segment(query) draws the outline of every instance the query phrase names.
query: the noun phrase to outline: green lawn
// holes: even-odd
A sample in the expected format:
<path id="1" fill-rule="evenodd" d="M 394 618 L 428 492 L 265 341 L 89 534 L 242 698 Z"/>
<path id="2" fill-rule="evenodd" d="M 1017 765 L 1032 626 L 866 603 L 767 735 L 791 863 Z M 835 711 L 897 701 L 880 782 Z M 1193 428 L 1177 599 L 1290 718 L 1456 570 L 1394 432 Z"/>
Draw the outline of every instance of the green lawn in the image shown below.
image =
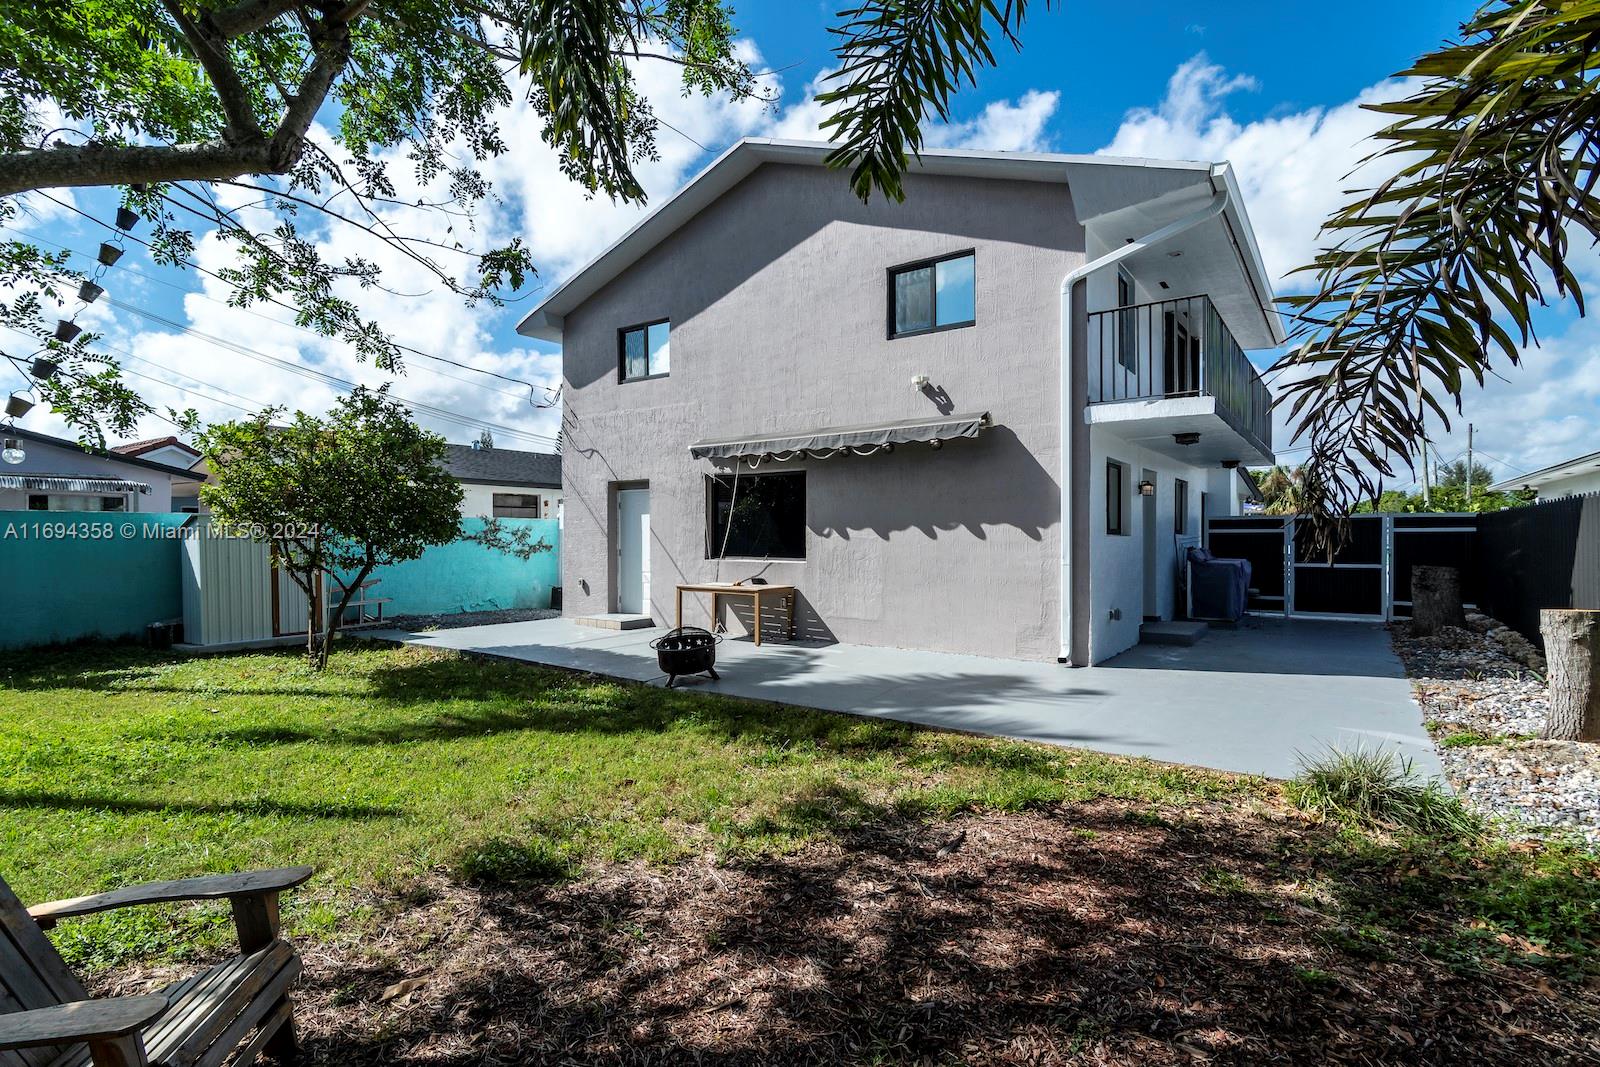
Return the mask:
<path id="1" fill-rule="evenodd" d="M 269 865 L 311 863 L 321 872 L 312 889 L 297 895 L 293 920 L 301 930 L 346 920 L 364 888 L 393 892 L 429 868 L 471 879 L 566 876 L 599 861 L 640 858 L 658 863 L 709 852 L 732 858 L 786 851 L 888 813 L 939 815 L 970 807 L 1016 809 L 1105 796 L 1161 803 L 1256 792 L 1258 784 L 1197 771 L 611 681 L 425 650 L 343 643 L 322 675 L 307 670 L 296 650 L 194 658 L 124 646 L 90 646 L 8 655 L 0 672 L 0 873 L 27 902 L 133 882 Z M 130 912 L 62 928 L 122 956 L 160 949 L 175 936 L 165 915 Z"/>

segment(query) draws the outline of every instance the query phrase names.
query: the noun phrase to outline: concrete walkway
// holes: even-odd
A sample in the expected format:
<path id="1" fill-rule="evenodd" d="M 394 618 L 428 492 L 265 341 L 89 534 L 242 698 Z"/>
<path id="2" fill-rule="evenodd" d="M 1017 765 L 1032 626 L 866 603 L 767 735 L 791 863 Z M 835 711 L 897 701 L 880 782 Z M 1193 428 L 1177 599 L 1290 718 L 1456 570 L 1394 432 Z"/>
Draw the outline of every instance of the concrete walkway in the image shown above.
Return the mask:
<path id="1" fill-rule="evenodd" d="M 1279 777 L 1294 775 L 1299 753 L 1316 754 L 1330 747 L 1392 746 L 1414 760 L 1419 773 L 1440 776 L 1439 762 L 1388 636 L 1381 627 L 1372 624 L 1247 618 L 1238 629 L 1214 629 L 1194 647 L 1140 646 L 1099 667 L 1072 669 L 1053 664 L 839 644 L 724 641 L 718 652 L 719 683 L 701 675 L 680 682 L 680 687 L 1220 769 Z M 369 631 L 370 636 L 569 668 L 655 684 L 665 684 L 648 643 L 663 630 L 602 630 L 553 619 L 425 632 Z"/>

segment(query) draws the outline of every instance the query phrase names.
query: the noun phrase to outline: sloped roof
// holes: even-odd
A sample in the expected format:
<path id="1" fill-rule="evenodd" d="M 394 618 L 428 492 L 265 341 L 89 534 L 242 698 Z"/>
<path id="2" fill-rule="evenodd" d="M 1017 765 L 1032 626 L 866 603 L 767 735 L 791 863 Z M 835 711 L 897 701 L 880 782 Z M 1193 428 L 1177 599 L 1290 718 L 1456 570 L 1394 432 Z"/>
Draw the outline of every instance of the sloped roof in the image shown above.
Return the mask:
<path id="1" fill-rule="evenodd" d="M 1511 491 L 1527 487 L 1538 489 L 1553 482 L 1572 477 L 1600 473 L 1600 451 L 1578 456 L 1530 473 L 1506 478 L 1489 487 L 1491 491 Z"/>
<path id="2" fill-rule="evenodd" d="M 148 439 L 111 446 L 110 451 L 124 455 L 139 456 L 164 447 L 174 447 L 188 452 L 197 458 L 201 455 L 199 451 L 172 435 L 160 438 Z"/>
<path id="3" fill-rule="evenodd" d="M 473 484 L 499 484 L 540 488 L 562 488 L 561 456 L 556 454 L 505 449 L 496 447 L 475 449 L 468 445 L 448 444 L 445 468 L 457 481 Z"/>
<path id="4" fill-rule="evenodd" d="M 32 441 L 94 456 L 113 462 L 144 468 L 191 480 L 206 480 L 206 474 L 112 450 L 102 451 L 83 447 L 77 441 L 56 437 L 17 427 L 12 427 L 4 430 L 5 436 L 17 436 L 26 441 Z"/>
<path id="5" fill-rule="evenodd" d="M 1273 291 L 1231 167 L 1225 163 L 1161 160 L 1094 155 L 929 149 L 911 162 L 912 173 L 1060 183 L 1068 185 L 1078 220 L 1102 224 L 1118 243 L 1159 227 L 1201 207 L 1222 186 L 1231 194 L 1224 214 L 1200 230 L 1217 230 L 1201 256 L 1232 281 L 1213 293 L 1213 301 L 1244 348 L 1270 348 L 1284 343 L 1283 326 L 1274 305 Z M 675 194 L 661 202 L 622 237 L 548 295 L 517 325 L 518 334 L 559 343 L 564 317 L 765 163 L 823 166 L 833 146 L 819 142 L 746 137 L 728 149 Z M 1182 269 L 1196 269 L 1193 258 Z"/>

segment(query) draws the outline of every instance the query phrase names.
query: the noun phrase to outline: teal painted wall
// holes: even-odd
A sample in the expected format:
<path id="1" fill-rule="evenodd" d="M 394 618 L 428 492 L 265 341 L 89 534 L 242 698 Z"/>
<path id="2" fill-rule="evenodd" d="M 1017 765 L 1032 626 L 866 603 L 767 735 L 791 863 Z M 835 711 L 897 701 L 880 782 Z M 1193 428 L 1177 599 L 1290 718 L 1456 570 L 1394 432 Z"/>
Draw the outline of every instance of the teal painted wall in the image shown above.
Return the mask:
<path id="1" fill-rule="evenodd" d="M 92 637 L 143 636 L 148 623 L 182 616 L 181 543 L 176 530 L 194 516 L 181 514 L 87 514 L 0 511 L 0 648 L 15 648 Z M 559 582 L 559 533 L 557 520 L 503 519 L 505 528 L 528 527 L 534 541 L 541 537 L 553 547 L 524 561 L 466 540 L 429 548 L 420 559 L 375 570 L 373 577 L 383 579 L 371 595 L 392 598 L 383 615 L 452 613 L 510 608 L 549 608 L 552 587 Z M 466 519 L 462 525 L 469 531 L 482 530 L 482 519 Z"/>
<path id="2" fill-rule="evenodd" d="M 0 510 L 0 649 L 97 637 L 143 636 L 147 624 L 181 616 L 180 541 L 176 534 L 189 515 L 161 513 L 79 513 Z"/>
<path id="3" fill-rule="evenodd" d="M 407 614 L 440 614 L 513 608 L 549 608 L 552 587 L 559 583 L 559 531 L 556 519 L 501 519 L 504 529 L 527 528 L 535 541 L 542 537 L 553 548 L 524 560 L 465 540 L 428 548 L 419 559 L 379 568 L 371 576 L 382 580 L 372 591 L 373 597 L 390 597 L 392 602 L 384 605 L 384 616 Z M 462 526 L 470 533 L 482 530 L 483 519 L 465 519 Z"/>

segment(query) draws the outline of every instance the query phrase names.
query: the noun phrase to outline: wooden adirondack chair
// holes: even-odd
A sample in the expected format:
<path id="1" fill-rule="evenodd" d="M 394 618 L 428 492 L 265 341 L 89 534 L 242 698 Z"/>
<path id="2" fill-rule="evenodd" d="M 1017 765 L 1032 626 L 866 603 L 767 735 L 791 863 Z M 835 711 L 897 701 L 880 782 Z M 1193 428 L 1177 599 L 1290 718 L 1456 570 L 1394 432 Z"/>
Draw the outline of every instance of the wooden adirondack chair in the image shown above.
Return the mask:
<path id="1" fill-rule="evenodd" d="M 0 879 L 0 1067 L 202 1067 L 251 1063 L 264 1051 L 287 1063 L 295 1054 L 296 1042 L 288 991 L 301 969 L 299 956 L 280 936 L 278 894 L 302 883 L 314 873 L 311 867 L 295 867 L 149 884 L 26 908 Z M 230 900 L 240 943 L 239 955 L 155 994 L 91 999 L 43 932 L 60 920 L 132 905 L 208 899 Z"/>

